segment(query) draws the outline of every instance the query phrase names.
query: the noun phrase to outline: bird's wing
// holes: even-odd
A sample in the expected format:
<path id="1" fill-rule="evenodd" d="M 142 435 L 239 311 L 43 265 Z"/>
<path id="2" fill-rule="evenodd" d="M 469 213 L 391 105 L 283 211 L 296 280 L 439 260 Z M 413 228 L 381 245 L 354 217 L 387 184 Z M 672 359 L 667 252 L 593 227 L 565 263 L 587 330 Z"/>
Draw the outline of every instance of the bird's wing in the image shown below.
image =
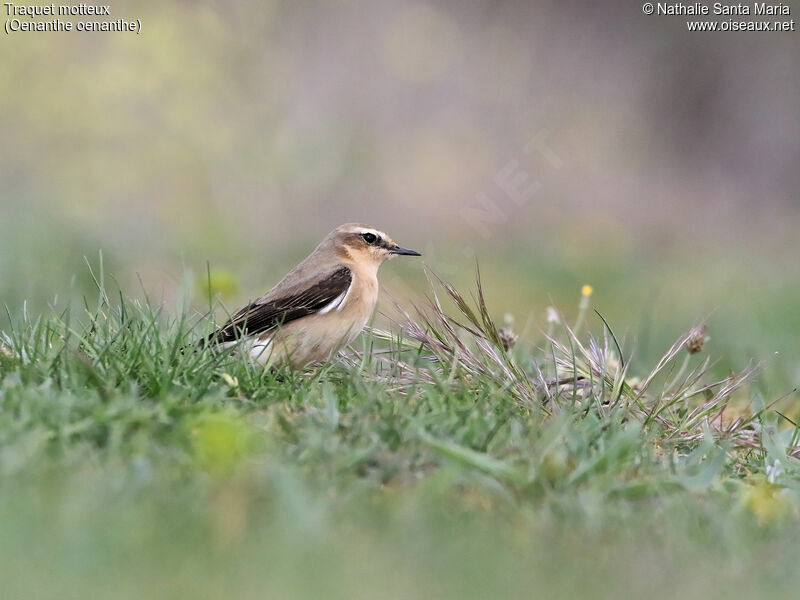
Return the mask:
<path id="1" fill-rule="evenodd" d="M 219 343 L 235 341 L 244 336 L 265 333 L 294 320 L 317 313 L 323 314 L 343 301 L 352 282 L 353 277 L 349 267 L 339 266 L 333 270 L 303 285 L 294 286 L 285 295 L 276 297 L 274 292 L 252 303 L 236 313 L 228 322 L 206 338 L 202 343 Z"/>

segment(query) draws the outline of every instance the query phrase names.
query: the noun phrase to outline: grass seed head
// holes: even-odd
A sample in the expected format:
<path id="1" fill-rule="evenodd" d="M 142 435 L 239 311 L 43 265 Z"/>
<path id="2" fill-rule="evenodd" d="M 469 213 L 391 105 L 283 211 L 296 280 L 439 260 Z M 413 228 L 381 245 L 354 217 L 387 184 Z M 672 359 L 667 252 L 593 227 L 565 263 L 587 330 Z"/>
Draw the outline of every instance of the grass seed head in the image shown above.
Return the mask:
<path id="1" fill-rule="evenodd" d="M 513 349 L 516 344 L 519 336 L 515 334 L 511 328 L 505 327 L 499 329 L 498 332 L 501 343 L 505 351 Z"/>
<path id="2" fill-rule="evenodd" d="M 693 329 L 686 340 L 685 347 L 690 354 L 696 354 L 702 351 L 704 344 L 708 339 L 707 334 L 707 326 L 702 325 Z"/>

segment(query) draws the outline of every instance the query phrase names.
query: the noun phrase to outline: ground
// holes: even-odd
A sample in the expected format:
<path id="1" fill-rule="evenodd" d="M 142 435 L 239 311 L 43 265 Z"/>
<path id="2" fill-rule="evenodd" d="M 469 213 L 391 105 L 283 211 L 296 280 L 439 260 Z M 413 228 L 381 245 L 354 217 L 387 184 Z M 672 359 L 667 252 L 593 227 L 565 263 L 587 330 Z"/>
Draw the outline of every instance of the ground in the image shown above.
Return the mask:
<path id="1" fill-rule="evenodd" d="M 751 594 L 791 597 L 800 580 L 795 564 L 800 504 L 800 473 L 796 457 L 798 431 L 761 392 L 758 364 L 721 376 L 707 366 L 703 330 L 687 328 L 653 365 L 632 361 L 610 325 L 587 331 L 584 322 L 600 320 L 591 310 L 591 288 L 584 288 L 575 319 L 552 314 L 549 335 L 537 348 L 499 333 L 479 287 L 465 294 L 434 280 L 430 304 L 399 318 L 391 330 L 373 330 L 331 364 L 302 371 L 262 371 L 235 352 L 220 353 L 190 345 L 204 325 L 99 287 L 98 299 L 77 310 L 34 318 L 13 314 L 0 357 L 0 467 L 2 471 L 0 570 L 8 598 L 131 597 L 259 598 L 716 597 Z"/>

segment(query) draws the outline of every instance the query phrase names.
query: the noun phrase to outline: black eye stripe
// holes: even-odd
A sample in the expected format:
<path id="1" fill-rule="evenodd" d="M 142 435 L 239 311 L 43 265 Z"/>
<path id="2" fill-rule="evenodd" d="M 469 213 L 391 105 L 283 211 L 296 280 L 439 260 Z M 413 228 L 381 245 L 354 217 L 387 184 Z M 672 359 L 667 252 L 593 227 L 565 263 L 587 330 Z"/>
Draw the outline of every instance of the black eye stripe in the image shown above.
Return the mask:
<path id="1" fill-rule="evenodd" d="M 361 236 L 364 240 L 368 244 L 377 246 L 382 244 L 383 241 L 380 236 L 378 236 L 370 232 L 366 232 L 361 234 Z"/>

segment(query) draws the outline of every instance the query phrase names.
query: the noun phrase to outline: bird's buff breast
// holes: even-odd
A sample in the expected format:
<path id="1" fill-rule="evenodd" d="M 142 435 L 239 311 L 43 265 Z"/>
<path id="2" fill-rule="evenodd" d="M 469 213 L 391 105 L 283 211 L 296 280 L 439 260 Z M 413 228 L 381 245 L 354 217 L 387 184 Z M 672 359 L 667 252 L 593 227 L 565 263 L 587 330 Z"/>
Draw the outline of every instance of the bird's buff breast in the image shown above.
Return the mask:
<path id="1" fill-rule="evenodd" d="M 324 361 L 341 348 L 355 340 L 371 318 L 377 301 L 377 284 L 372 290 L 372 286 L 362 286 L 363 289 L 351 291 L 351 297 L 347 298 L 340 310 L 335 309 L 325 314 L 316 314 L 296 320 L 282 327 L 269 337 L 258 340 L 250 353 L 259 363 L 272 366 L 288 362 L 297 367 L 313 362 Z"/>

